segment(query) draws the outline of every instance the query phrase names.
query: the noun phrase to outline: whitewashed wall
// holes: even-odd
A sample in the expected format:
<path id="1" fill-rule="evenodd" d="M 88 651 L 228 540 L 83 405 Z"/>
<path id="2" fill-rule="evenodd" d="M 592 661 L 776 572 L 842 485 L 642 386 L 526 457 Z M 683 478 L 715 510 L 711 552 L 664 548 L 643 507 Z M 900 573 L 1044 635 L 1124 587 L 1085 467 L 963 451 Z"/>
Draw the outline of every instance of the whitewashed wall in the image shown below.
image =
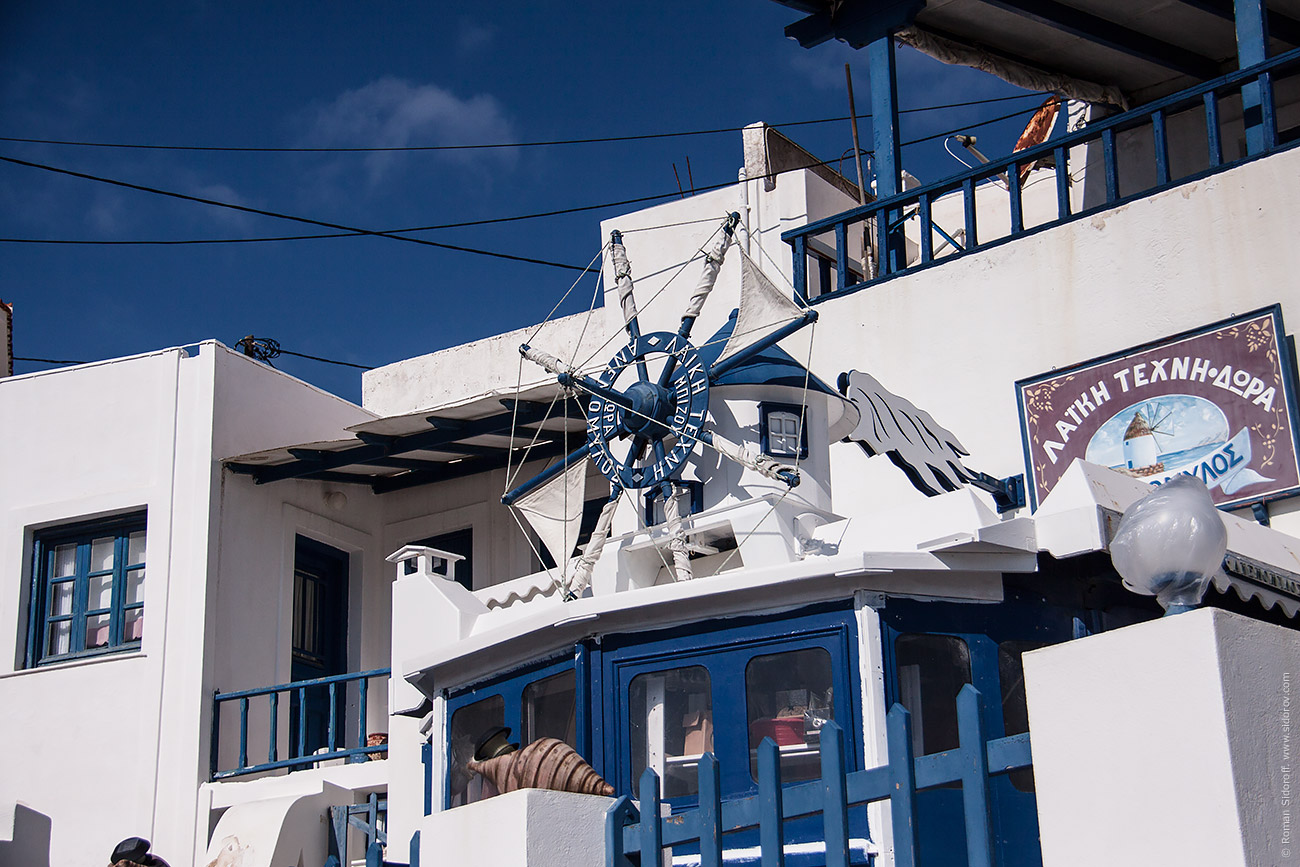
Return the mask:
<path id="1" fill-rule="evenodd" d="M 268 685 L 288 680 L 293 534 L 300 531 L 353 553 L 351 666 L 383 667 L 388 657 L 388 568 L 376 538 L 379 523 L 369 494 L 349 490 L 343 509 L 326 506 L 321 484 L 291 483 L 257 487 L 220 469 L 218 459 L 242 452 L 335 436 L 342 427 L 371 417 L 359 408 L 210 342 L 186 351 L 175 349 L 125 359 L 10 378 L 0 382 L 0 480 L 0 707 L 0 738 L 12 746 L 0 782 L 0 802 L 21 801 L 51 820 L 50 864 L 100 863 L 125 836 L 146 836 L 172 864 L 185 864 L 203 844 L 209 817 L 197 815 L 197 786 L 208 774 L 211 690 Z M 23 670 L 33 533 L 46 527 L 144 509 L 148 511 L 148 576 L 145 587 L 145 632 L 141 651 Z M 385 690 L 375 689 L 371 701 L 372 731 L 386 728 Z"/>
<path id="2" fill-rule="evenodd" d="M 1292 150 L 1078 221 L 823 303 L 812 367 L 825 378 L 854 367 L 871 371 L 885 386 L 927 409 L 972 452 L 967 465 L 1000 477 L 1024 472 L 1014 381 L 1279 302 L 1292 333 L 1300 316 L 1300 250 L 1292 236 L 1300 211 L 1293 194 L 1300 152 Z M 868 460 L 856 446 L 832 446 L 833 477 L 853 476 L 863 484 L 836 487 L 835 510 L 848 515 L 882 499 L 919 496 L 884 458 Z M 1276 528 L 1300 534 L 1292 504 L 1272 505 Z"/>

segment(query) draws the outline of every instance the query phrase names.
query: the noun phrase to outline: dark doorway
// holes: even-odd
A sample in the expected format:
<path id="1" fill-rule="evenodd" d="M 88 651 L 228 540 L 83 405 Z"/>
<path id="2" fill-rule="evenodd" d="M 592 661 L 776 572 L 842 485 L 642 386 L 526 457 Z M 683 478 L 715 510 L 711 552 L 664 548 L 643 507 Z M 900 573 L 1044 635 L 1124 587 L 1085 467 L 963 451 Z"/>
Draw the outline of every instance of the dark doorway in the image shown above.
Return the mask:
<path id="1" fill-rule="evenodd" d="M 347 613 L 348 555 L 344 552 L 302 536 L 296 536 L 293 601 L 291 678 L 293 682 L 309 681 L 347 673 Z M 346 691 L 344 684 L 320 684 L 292 691 L 290 706 L 290 754 L 295 757 L 313 754 L 322 748 L 338 749 L 344 746 Z"/>

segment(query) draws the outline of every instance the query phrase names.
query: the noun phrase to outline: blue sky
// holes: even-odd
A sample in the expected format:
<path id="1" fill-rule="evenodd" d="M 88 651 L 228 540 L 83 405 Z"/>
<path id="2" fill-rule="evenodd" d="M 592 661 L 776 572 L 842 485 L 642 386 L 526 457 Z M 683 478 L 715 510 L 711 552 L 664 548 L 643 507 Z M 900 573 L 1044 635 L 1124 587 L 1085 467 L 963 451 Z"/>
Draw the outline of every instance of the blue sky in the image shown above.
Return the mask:
<path id="1" fill-rule="evenodd" d="M 118 143 L 286 147 L 359 147 L 530 141 L 644 134 L 829 118 L 847 114 L 842 64 L 853 62 L 859 113 L 870 112 L 865 54 L 836 43 L 805 51 L 782 34 L 798 13 L 771 2 L 616 4 L 583 2 L 466 4 L 362 3 L 71 2 L 12 0 L 0 5 L 0 136 Z M 245 334 L 277 338 L 286 350 L 377 366 L 541 320 L 573 280 L 573 272 L 372 237 L 194 246 L 65 246 L 0 243 L 0 299 L 15 303 L 15 355 L 90 361 L 215 338 L 231 345 Z M 742 162 L 740 133 L 584 145 L 411 153 L 227 153 L 77 147 L 0 141 L 0 155 L 223 201 L 372 230 L 511 216 L 676 192 L 673 164 L 687 185 L 686 159 L 697 187 L 732 180 Z M 0 164 L 0 237 L 121 240 L 248 237 L 313 234 L 326 230 L 105 185 L 13 164 Z M 422 233 L 431 240 L 584 266 L 600 247 L 598 221 L 631 208 L 613 207 L 570 215 Z M 1020 94 L 998 79 L 901 50 L 899 78 L 904 109 Z M 1037 106 L 1030 98 L 904 116 L 901 137 L 908 139 Z M 359 399 L 361 371 L 282 356 L 275 365 L 349 399 Z M 851 145 L 848 121 L 790 128 L 788 134 L 823 159 L 835 159 Z M 961 168 L 934 142 L 905 149 L 904 167 L 927 182 Z M 976 131 L 989 156 L 1009 152 L 1029 113 Z M 16 361 L 18 374 L 49 367 Z"/>

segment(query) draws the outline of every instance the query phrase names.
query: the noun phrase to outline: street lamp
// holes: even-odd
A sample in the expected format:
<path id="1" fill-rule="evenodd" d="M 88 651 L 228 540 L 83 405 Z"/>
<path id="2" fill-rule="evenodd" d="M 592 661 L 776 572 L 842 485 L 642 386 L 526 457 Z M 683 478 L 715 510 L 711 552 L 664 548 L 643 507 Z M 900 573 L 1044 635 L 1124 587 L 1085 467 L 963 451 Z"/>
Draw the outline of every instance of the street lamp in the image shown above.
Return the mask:
<path id="1" fill-rule="evenodd" d="M 1226 528 L 1205 484 L 1197 477 L 1180 473 L 1129 507 L 1124 513 L 1110 548 L 1112 561 L 1126 588 L 1141 595 L 1155 595 L 1168 616 L 1193 609 L 1200 603 L 1211 579 L 1220 570 L 1226 551 Z"/>

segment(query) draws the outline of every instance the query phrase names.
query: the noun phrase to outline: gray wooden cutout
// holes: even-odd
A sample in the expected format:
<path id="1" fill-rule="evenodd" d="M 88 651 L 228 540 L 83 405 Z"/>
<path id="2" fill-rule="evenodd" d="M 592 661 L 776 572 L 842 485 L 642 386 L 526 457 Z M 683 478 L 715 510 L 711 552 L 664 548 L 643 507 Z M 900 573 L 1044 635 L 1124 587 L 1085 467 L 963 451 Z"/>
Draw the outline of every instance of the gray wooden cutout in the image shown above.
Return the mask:
<path id="1" fill-rule="evenodd" d="M 975 474 L 964 466 L 961 459 L 968 454 L 955 435 L 937 423 L 929 413 L 920 409 L 906 399 L 888 391 L 872 375 L 859 371 L 840 373 L 838 384 L 839 391 L 858 408 L 861 417 L 858 426 L 845 438 L 857 443 L 869 455 L 885 454 L 902 470 L 917 489 L 929 496 L 955 490 L 973 479 Z"/>

